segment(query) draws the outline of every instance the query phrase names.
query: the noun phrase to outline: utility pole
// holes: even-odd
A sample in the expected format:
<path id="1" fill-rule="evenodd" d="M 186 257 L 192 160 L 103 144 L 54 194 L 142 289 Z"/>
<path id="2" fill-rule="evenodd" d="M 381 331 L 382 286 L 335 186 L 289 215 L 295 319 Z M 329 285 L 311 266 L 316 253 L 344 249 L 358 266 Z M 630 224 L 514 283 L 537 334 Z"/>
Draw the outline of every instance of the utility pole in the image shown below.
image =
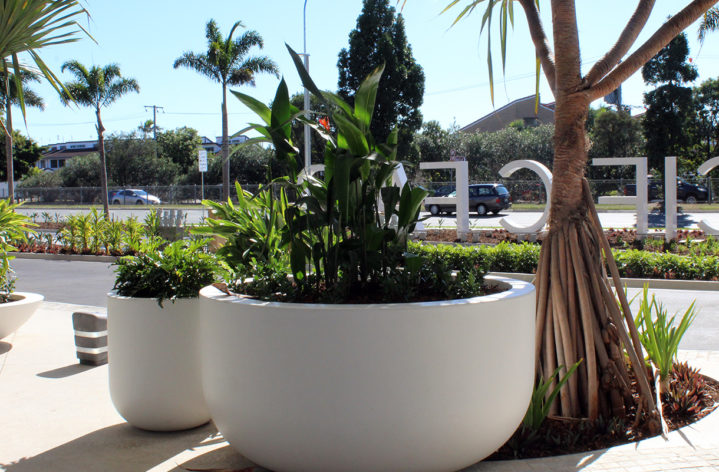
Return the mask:
<path id="1" fill-rule="evenodd" d="M 157 126 L 156 117 L 157 111 L 158 109 L 163 110 L 164 110 L 164 108 L 159 106 L 153 105 L 149 106 L 145 106 L 145 111 L 149 108 L 153 108 L 153 138 L 156 142 L 157 140 Z"/>
<path id="2" fill-rule="evenodd" d="M 311 134 L 309 125 L 305 124 L 304 127 L 304 143 L 305 165 L 305 169 L 306 177 L 309 177 L 311 162 Z M 303 50 L 304 66 L 308 74 L 309 72 L 309 54 L 307 53 L 306 28 L 306 12 L 307 0 L 304 1 L 303 16 L 303 38 L 304 46 Z M 304 88 L 304 108 L 306 112 L 305 117 L 309 119 L 310 117 L 310 98 L 308 89 Z"/>

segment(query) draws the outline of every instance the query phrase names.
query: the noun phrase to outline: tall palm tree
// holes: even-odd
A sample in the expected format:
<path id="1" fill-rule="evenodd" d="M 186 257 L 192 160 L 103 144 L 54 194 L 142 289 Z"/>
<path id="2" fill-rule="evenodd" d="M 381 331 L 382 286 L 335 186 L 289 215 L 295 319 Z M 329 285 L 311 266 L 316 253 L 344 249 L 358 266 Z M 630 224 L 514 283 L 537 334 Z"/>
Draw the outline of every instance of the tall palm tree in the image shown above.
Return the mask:
<path id="1" fill-rule="evenodd" d="M 553 176 L 549 230 L 542 245 L 535 283 L 537 287 L 536 347 L 538 374 L 547 380 L 559 365 L 565 370 L 581 359 L 582 364 L 561 390 L 551 413 L 571 417 L 623 416 L 629 408 L 636 406 L 651 427 L 659 427 L 658 412 L 650 386 L 650 376 L 645 368 L 643 349 L 625 296 L 621 289 L 615 290 L 621 304 L 619 309 L 605 269 L 609 269 L 615 287 L 621 286 L 617 268 L 606 238 L 601 228 L 585 174 L 589 149 L 585 127 L 590 104 L 613 91 L 653 57 L 676 36 L 716 4 L 718 0 L 693 0 L 675 1 L 681 9 L 635 48 L 635 44 L 646 24 L 656 0 L 639 0 L 632 15 L 613 44 L 608 44 L 606 55 L 584 72 L 582 66 L 578 20 L 593 21 L 588 18 L 580 18 L 576 8 L 577 0 L 548 0 L 552 16 L 540 17 L 539 0 L 448 1 L 447 10 L 459 4 L 463 6 L 455 22 L 483 4 L 482 28 L 491 24 L 492 12 L 498 20 L 503 64 L 505 60 L 508 25 L 513 24 L 513 8 L 516 3 L 524 12 L 537 61 L 555 98 L 555 122 Z M 629 359 L 639 391 L 634 397 L 624 355 Z M 602 38 L 592 37 L 594 43 Z"/>
<path id="2" fill-rule="evenodd" d="M 717 31 L 719 28 L 719 8 L 714 7 L 705 12 L 705 13 L 700 24 L 698 32 L 698 38 L 702 44 L 708 31 L 709 32 Z"/>
<path id="3" fill-rule="evenodd" d="M 109 218 L 109 208 L 106 165 L 104 143 L 104 128 L 101 117 L 101 109 L 108 106 L 124 95 L 130 92 L 135 92 L 139 93 L 140 89 L 135 79 L 122 77 L 118 64 L 110 64 L 103 67 L 94 66 L 88 70 L 84 65 L 77 61 L 68 61 L 62 65 L 61 71 L 70 71 L 77 80 L 64 84 L 67 90 L 64 103 L 68 104 L 72 96 L 76 103 L 88 107 L 94 108 L 97 121 L 98 146 L 100 157 L 101 167 L 100 171 L 102 190 L 102 198 L 105 218 Z"/>
<path id="4" fill-rule="evenodd" d="M 19 97 L 23 97 L 25 105 L 43 109 L 45 105 L 43 99 L 33 91 L 27 87 L 27 82 L 40 82 L 40 76 L 36 73 L 28 70 L 20 69 L 19 81 L 16 81 L 14 75 L 9 69 L 6 62 L 0 73 L 0 109 L 5 109 L 4 133 L 8 195 L 11 200 L 14 200 L 14 188 L 13 149 L 13 141 L 12 134 L 13 130 L 12 117 L 12 106 L 20 103 Z M 18 90 L 18 83 L 21 85 Z"/>
<path id="5" fill-rule="evenodd" d="M 186 67 L 206 76 L 222 85 L 222 158 L 223 200 L 230 197 L 230 175 L 227 103 L 227 85 L 255 85 L 255 73 L 272 73 L 278 77 L 278 69 L 276 64 L 266 56 L 257 56 L 245 57 L 253 46 L 263 47 L 263 38 L 254 30 L 247 31 L 239 37 L 233 40 L 233 35 L 238 27 L 244 27 L 239 20 L 233 25 L 227 38 L 223 37 L 214 20 L 210 20 L 206 25 L 207 51 L 203 53 L 184 52 L 174 63 L 174 68 Z"/>
<path id="6" fill-rule="evenodd" d="M 0 52 L 1 72 L 4 77 L 3 90 L 11 90 L 9 79 L 14 76 L 17 101 L 25 117 L 25 99 L 21 82 L 23 66 L 20 62 L 19 55 L 25 53 L 33 60 L 41 75 L 60 93 L 63 88 L 62 83 L 41 58 L 38 51 L 48 46 L 73 42 L 79 40 L 78 33 L 82 32 L 87 33 L 77 21 L 78 17 L 89 15 L 81 5 L 79 0 L 0 0 Z M 6 105 L 7 114 L 4 120 L 0 120 L 0 125 L 5 132 L 6 142 L 12 151 L 12 117 Z M 12 172 L 8 172 L 8 187 L 10 200 L 14 199 L 12 181 Z M 12 165 L 12 152 L 6 154 L 8 170 Z M 9 74 L 12 67 L 13 74 Z"/>

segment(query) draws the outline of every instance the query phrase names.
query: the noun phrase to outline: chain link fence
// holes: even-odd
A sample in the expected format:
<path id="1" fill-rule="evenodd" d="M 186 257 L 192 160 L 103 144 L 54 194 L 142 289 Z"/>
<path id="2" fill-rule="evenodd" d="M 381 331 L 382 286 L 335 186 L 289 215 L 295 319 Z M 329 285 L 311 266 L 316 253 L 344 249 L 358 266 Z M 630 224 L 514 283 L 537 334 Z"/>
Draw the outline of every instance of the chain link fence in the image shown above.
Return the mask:
<path id="1" fill-rule="evenodd" d="M 65 187 L 31 188 L 21 187 L 16 190 L 16 198 L 30 205 L 35 204 L 101 204 L 101 187 Z M 546 203 L 547 199 L 545 188 L 539 179 L 532 180 L 499 179 L 495 182 L 485 181 L 470 181 L 470 184 L 492 183 L 499 182 L 507 187 L 514 203 Z M 176 186 L 145 186 L 141 188 L 150 194 L 158 197 L 163 204 L 200 204 L 203 197 L 201 185 L 178 185 Z M 600 196 L 611 196 L 634 195 L 635 179 L 617 179 L 615 180 L 589 180 L 595 201 Z M 707 187 L 709 195 L 708 202 L 719 202 L 719 179 L 699 177 L 687 182 Z M 417 183 L 429 191 L 430 195 L 445 196 L 455 189 L 455 182 L 422 182 Z M 222 185 L 204 185 L 204 199 L 222 201 Z M 243 189 L 255 193 L 260 186 L 256 184 L 242 184 Z M 109 191 L 110 194 L 123 189 L 113 186 Z M 630 192 L 626 192 L 627 186 L 631 186 Z M 234 195 L 234 189 L 230 192 Z"/>

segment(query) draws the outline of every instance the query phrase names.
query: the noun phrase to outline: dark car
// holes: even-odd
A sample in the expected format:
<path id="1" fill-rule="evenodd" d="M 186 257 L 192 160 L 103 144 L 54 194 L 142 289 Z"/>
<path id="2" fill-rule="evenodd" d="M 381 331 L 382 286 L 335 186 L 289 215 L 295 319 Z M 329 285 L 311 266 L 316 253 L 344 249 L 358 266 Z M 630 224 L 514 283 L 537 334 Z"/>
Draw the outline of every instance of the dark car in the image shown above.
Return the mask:
<path id="1" fill-rule="evenodd" d="M 470 211 L 476 211 L 479 216 L 483 216 L 490 212 L 496 214 L 503 210 L 511 207 L 511 198 L 507 189 L 502 184 L 494 183 L 492 184 L 474 184 L 469 186 L 469 207 Z M 424 208 L 433 215 L 437 215 L 441 213 L 451 213 L 456 212 L 456 203 L 426 203 Z M 457 196 L 455 191 L 446 196 L 451 197 Z"/>
<path id="2" fill-rule="evenodd" d="M 686 202 L 687 203 L 694 203 L 708 200 L 708 191 L 707 187 L 691 184 L 680 179 L 677 179 L 677 200 Z M 650 201 L 663 199 L 663 196 L 660 191 L 658 183 L 654 182 L 649 182 L 648 187 L 648 198 Z M 624 196 L 636 196 L 636 184 L 627 184 L 624 188 Z"/>

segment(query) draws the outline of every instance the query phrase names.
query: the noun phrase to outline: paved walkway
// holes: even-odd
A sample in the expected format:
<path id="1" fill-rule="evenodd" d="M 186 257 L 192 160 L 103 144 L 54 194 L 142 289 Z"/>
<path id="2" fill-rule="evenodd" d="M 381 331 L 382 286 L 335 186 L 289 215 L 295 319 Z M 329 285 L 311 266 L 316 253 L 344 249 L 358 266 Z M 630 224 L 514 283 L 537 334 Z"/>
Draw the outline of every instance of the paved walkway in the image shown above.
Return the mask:
<path id="1" fill-rule="evenodd" d="M 79 365 L 75 357 L 71 318 L 71 313 L 81 306 L 46 302 L 34 316 L 15 333 L 0 342 L 0 470 L 11 472 L 96 472 L 180 471 L 184 468 L 239 470 L 253 466 L 227 444 L 211 423 L 193 430 L 177 433 L 153 433 L 141 431 L 127 425 L 113 408 L 107 386 L 107 366 L 89 367 Z M 616 471 L 629 472 L 672 471 L 719 471 L 719 412 L 715 412 L 696 424 L 670 434 L 667 442 L 661 437 L 604 450 L 551 458 L 500 462 L 483 462 L 467 468 L 464 472 L 565 471 Z M 681 351 L 681 358 L 689 361 L 707 375 L 719 379 L 719 351 Z M 263 472 L 262 468 L 256 467 L 253 472 Z"/>

